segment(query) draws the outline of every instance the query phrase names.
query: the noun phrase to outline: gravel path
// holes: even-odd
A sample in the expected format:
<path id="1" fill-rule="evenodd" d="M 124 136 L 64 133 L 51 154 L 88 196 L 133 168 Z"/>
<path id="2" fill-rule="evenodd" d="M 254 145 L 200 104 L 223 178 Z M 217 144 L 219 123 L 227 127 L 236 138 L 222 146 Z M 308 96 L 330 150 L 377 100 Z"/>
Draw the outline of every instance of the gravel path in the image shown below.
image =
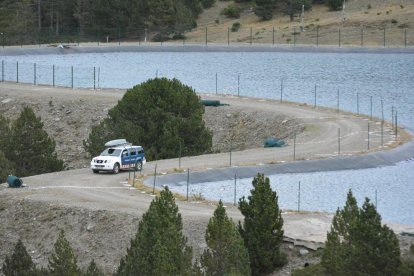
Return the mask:
<path id="1" fill-rule="evenodd" d="M 65 230 L 74 248 L 81 266 L 85 266 L 93 258 L 108 273 L 113 272 L 136 230 L 138 220 L 147 209 L 153 197 L 145 188 L 131 188 L 128 183 L 129 174 L 124 172 L 117 175 L 107 174 L 94 174 L 86 168 L 41 175 L 24 178 L 25 188 L 19 189 L 8 189 L 5 184 L 0 185 L 0 262 L 1 264 L 19 237 L 23 239 L 36 263 L 45 266 L 59 229 Z M 369 118 L 325 109 L 257 99 L 209 95 L 203 95 L 203 98 L 218 99 L 231 105 L 219 111 L 227 117 L 226 108 L 234 108 L 230 113 L 246 111 L 242 114 L 272 114 L 273 118 L 284 118 L 280 123 L 290 127 L 275 129 L 284 129 L 289 146 L 282 148 L 257 148 L 234 152 L 232 161 L 234 165 L 240 166 L 291 161 L 293 148 L 292 132 L 303 130 L 296 135 L 296 159 L 319 159 L 338 154 L 338 128 L 341 128 L 341 155 L 358 155 L 366 152 L 366 128 Z M 79 106 L 95 108 L 102 116 L 122 95 L 123 91 L 97 91 L 62 89 L 36 86 L 1 83 L 0 88 L 0 107 L 13 106 L 8 99 L 24 99 L 29 104 L 37 104 L 50 106 L 50 113 L 57 117 L 49 122 L 56 128 L 61 127 L 63 118 L 70 118 L 79 113 L 72 107 Z M 317 261 L 317 257 L 311 254 L 300 257 L 299 250 L 302 245 L 313 250 L 321 246 L 330 225 L 331 214 L 296 214 L 284 213 L 285 236 L 292 244 L 286 247 L 291 257 L 291 263 L 278 274 L 287 275 L 292 268 L 300 266 L 307 262 Z M 193 200 L 189 202 L 177 201 L 184 221 L 184 231 L 197 256 L 206 246 L 204 240 L 205 227 L 214 210 L 214 203 L 201 203 Z M 182 158 L 181 162 L 182 168 L 189 168 L 193 171 L 200 171 L 229 165 L 229 153 L 221 153 Z M 150 162 L 143 168 L 143 178 L 152 174 L 156 163 L 160 174 L 177 171 L 178 159 L 171 159 L 155 162 Z M 371 152 L 383 149 L 378 138 L 379 124 L 374 119 L 371 130 L 373 137 Z M 387 124 L 384 145 L 390 148 L 408 138 L 403 135 L 396 143 Z M 239 211 L 228 205 L 228 213 L 236 221 L 242 218 Z M 413 232 L 414 228 L 410 226 L 391 225 L 397 232 Z M 98 119 L 86 111 L 79 117 L 90 121 Z M 81 125 L 73 136 L 79 136 L 90 131 Z M 71 135 L 65 127 L 60 133 Z M 2 112 L 14 112 L 12 108 Z M 74 106 L 69 108 L 68 100 Z M 404 240 L 406 247 L 410 244 Z M 238 117 L 251 118 L 244 115 Z M 76 125 L 76 119 L 72 125 Z"/>

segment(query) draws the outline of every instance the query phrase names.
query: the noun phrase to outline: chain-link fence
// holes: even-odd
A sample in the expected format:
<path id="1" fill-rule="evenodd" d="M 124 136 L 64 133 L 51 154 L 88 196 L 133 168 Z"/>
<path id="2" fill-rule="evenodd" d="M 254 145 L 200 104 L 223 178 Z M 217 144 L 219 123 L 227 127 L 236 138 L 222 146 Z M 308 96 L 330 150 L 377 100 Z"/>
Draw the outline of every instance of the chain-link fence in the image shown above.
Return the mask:
<path id="1" fill-rule="evenodd" d="M 79 88 L 99 88 L 99 79 L 100 69 L 93 67 L 76 67 L 48 65 L 34 63 L 10 62 L 2 60 L 1 63 L 1 82 L 7 81 L 19 83 L 29 83 L 36 85 L 38 84 L 62 87 Z"/>
<path id="2" fill-rule="evenodd" d="M 175 44 L 222 44 L 226 45 L 237 44 L 288 45 L 294 46 L 299 45 L 346 47 L 414 47 L 414 31 L 403 24 L 394 24 L 377 28 L 360 26 L 331 26 L 321 27 L 314 24 L 310 24 L 303 27 L 281 28 L 270 25 L 263 26 L 259 28 L 241 25 L 225 26 L 220 25 L 204 26 L 199 27 L 189 32 L 183 32 L 179 30 L 150 30 L 143 28 L 134 30 L 130 29 L 108 29 L 103 32 L 98 30 L 86 33 L 81 33 L 76 29 L 62 30 L 61 34 L 54 33 L 47 29 L 37 33 L 11 33 L 1 32 L 1 47 L 35 45 L 41 46 L 53 44 L 83 44 L 88 43 L 97 46 L 102 46 L 106 44 L 135 44 L 139 45 L 143 43 L 152 42 Z"/>

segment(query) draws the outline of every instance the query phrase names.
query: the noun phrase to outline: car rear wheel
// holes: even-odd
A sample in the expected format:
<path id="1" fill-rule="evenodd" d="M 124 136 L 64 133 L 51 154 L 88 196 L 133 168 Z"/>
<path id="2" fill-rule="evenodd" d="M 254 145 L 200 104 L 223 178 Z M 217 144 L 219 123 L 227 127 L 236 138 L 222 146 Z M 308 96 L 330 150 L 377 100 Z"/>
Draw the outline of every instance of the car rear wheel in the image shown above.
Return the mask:
<path id="1" fill-rule="evenodd" d="M 142 169 L 142 161 L 137 161 L 135 168 L 136 171 L 141 171 Z"/>
<path id="2" fill-rule="evenodd" d="M 118 174 L 120 170 L 120 167 L 118 163 L 115 163 L 112 171 L 114 174 Z"/>

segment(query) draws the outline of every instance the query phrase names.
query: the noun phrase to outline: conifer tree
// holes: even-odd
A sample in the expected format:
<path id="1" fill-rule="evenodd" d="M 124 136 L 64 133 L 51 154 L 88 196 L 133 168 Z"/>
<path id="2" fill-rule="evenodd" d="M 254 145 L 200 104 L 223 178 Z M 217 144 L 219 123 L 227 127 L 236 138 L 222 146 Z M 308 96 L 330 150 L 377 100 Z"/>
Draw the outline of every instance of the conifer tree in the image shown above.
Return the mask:
<path id="1" fill-rule="evenodd" d="M 16 174 L 19 176 L 27 176 L 63 170 L 63 161 L 59 160 L 55 151 L 55 144 L 54 140 L 50 138 L 43 128 L 43 124 L 30 107 L 25 107 L 16 121 L 13 122 L 11 130 L 9 150 L 5 154 L 7 158 L 15 164 L 16 168 Z"/>
<path id="2" fill-rule="evenodd" d="M 58 238 L 54 246 L 54 251 L 49 259 L 49 263 L 48 267 L 49 269 L 50 275 L 57 275 L 55 276 L 66 275 L 71 276 L 76 275 L 80 275 L 80 271 L 77 265 L 77 259 L 71 247 L 69 242 L 66 238 L 63 230 L 61 230 L 59 234 Z"/>
<path id="3" fill-rule="evenodd" d="M 206 128 L 202 117 L 205 110 L 193 88 L 182 84 L 178 79 L 156 78 L 147 81 L 129 89 L 115 107 L 109 110 L 109 117 L 93 128 L 89 137 L 84 143 L 85 150 L 95 157 L 101 151 L 106 141 L 122 137 L 132 143 L 142 145 L 145 149 L 147 161 L 151 160 L 178 157 L 179 153 L 183 155 L 196 155 L 211 151 L 212 139 L 211 131 Z"/>
<path id="4" fill-rule="evenodd" d="M 104 275 L 100 269 L 99 269 L 94 260 L 92 260 L 87 269 L 85 273 L 84 272 L 84 276 L 102 276 Z"/>
<path id="5" fill-rule="evenodd" d="M 14 251 L 11 257 L 7 256 L 3 265 L 3 270 L 4 276 L 27 276 L 32 275 L 36 273 L 36 267 L 21 240 L 19 239 L 15 246 Z"/>
<path id="6" fill-rule="evenodd" d="M 351 191 L 349 191 L 345 208 L 337 211 L 333 219 L 331 230 L 327 235 L 327 240 L 322 257 L 322 264 L 328 273 L 335 275 L 350 275 L 354 274 L 367 275 L 397 275 L 401 265 L 400 250 L 398 240 L 394 232 L 387 226 L 381 224 L 381 217 L 376 210 L 375 206 L 367 198 L 360 210 Z"/>
<path id="7" fill-rule="evenodd" d="M 219 204 L 214 212 L 214 216 L 209 221 L 205 236 L 208 248 L 206 249 L 201 257 L 201 264 L 204 270 L 207 275 L 250 275 L 251 273 L 248 253 L 243 241 L 234 223 L 227 215 L 225 209 L 221 200 L 220 199 Z"/>
<path id="8" fill-rule="evenodd" d="M 14 164 L 7 159 L 1 150 L 0 151 L 0 183 L 5 183 L 8 175 L 13 175 L 15 171 L 14 166 Z"/>
<path id="9" fill-rule="evenodd" d="M 273 272 L 275 268 L 283 266 L 287 261 L 286 255 L 281 250 L 281 245 L 283 241 L 283 219 L 278 204 L 278 198 L 276 192 L 272 191 L 269 179 L 260 173 L 252 180 L 253 188 L 247 201 L 243 196 L 239 201 L 239 208 L 244 217 L 243 226 L 239 221 L 239 231 L 244 240 L 245 245 L 249 253 L 251 269 L 253 275 L 261 275 Z"/>
<path id="10" fill-rule="evenodd" d="M 4 117 L 0 114 L 0 151 L 6 152 L 7 151 L 7 147 L 10 140 L 9 141 L 10 135 L 10 123 L 8 119 Z"/>
<path id="11" fill-rule="evenodd" d="M 192 249 L 186 245 L 187 239 L 182 232 L 182 219 L 172 193 L 166 188 L 161 194 L 152 201 L 148 210 L 143 216 L 139 224 L 137 233 L 130 246 L 127 251 L 127 255 L 121 260 L 117 275 L 189 275 L 192 270 Z"/>

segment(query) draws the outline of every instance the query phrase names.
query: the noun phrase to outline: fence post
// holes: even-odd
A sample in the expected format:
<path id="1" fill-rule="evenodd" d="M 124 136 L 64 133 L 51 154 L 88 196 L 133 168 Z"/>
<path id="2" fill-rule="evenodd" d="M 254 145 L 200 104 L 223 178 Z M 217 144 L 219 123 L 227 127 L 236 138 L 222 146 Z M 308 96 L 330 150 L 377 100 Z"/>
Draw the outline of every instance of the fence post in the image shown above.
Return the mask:
<path id="1" fill-rule="evenodd" d="M 341 47 L 341 30 L 339 27 L 338 32 L 338 45 L 340 49 Z"/>
<path id="2" fill-rule="evenodd" d="M 252 45 L 252 27 L 250 27 L 250 45 Z"/>
<path id="3" fill-rule="evenodd" d="M 208 39 L 208 30 L 206 26 L 205 28 L 205 45 L 207 45 L 208 41 L 207 43 Z"/>
<path id="4" fill-rule="evenodd" d="M 215 77 L 215 91 L 217 95 L 218 93 L 218 75 L 216 72 Z"/>
<path id="5" fill-rule="evenodd" d="M 36 63 L 34 63 L 34 81 L 33 82 L 35 86 L 36 84 Z"/>
<path id="6" fill-rule="evenodd" d="M 395 114 L 395 138 L 397 141 L 398 137 L 398 114 L 396 109 Z"/>
<path id="7" fill-rule="evenodd" d="M 52 84 L 54 88 L 55 86 L 55 65 L 53 65 L 52 76 Z"/>
<path id="8" fill-rule="evenodd" d="M 367 136 L 367 148 L 369 152 L 370 149 L 370 124 L 368 121 Z"/>
<path id="9" fill-rule="evenodd" d="M 120 46 L 120 29 L 118 25 L 118 46 Z M 161 37 L 161 42 L 162 40 L 162 35 Z"/>
<path id="10" fill-rule="evenodd" d="M 189 173 L 190 175 L 189 171 L 189 167 L 187 170 L 187 202 L 189 199 Z"/>
<path id="11" fill-rule="evenodd" d="M 383 99 L 381 97 L 381 147 L 383 147 L 383 137 L 384 117 L 383 103 Z"/>
<path id="12" fill-rule="evenodd" d="M 293 36 L 294 48 L 296 45 L 296 29 L 294 26 Z"/>
<path id="13" fill-rule="evenodd" d="M 363 26 L 361 29 L 361 49 L 363 46 Z"/>
<path id="14" fill-rule="evenodd" d="M 405 28 L 404 31 L 404 45 L 406 49 L 407 46 L 407 28 Z"/>
<path id="15" fill-rule="evenodd" d="M 316 101 L 317 97 L 316 95 L 317 91 L 317 86 L 315 83 L 314 94 L 314 108 L 316 108 L 316 103 L 317 99 Z"/>
<path id="16" fill-rule="evenodd" d="M 316 35 L 316 47 L 319 47 L 319 25 L 317 25 L 316 32 L 317 32 Z"/>
<path id="17" fill-rule="evenodd" d="M 273 25 L 272 36 L 272 46 L 274 46 L 275 42 L 275 29 Z"/>
<path id="18" fill-rule="evenodd" d="M 370 96 L 370 120 L 372 120 L 373 114 L 372 116 L 373 108 L 373 96 Z"/>
<path id="19" fill-rule="evenodd" d="M 359 115 L 359 92 L 357 92 L 357 115 Z"/>
<path id="20" fill-rule="evenodd" d="M 154 177 L 153 185 L 153 189 L 152 194 L 155 194 L 155 187 L 156 183 L 157 169 L 157 164 L 155 164 Z"/>
<path id="21" fill-rule="evenodd" d="M 4 60 L 2 60 L 2 82 L 4 82 L 4 74 L 5 76 L 4 71 Z"/>
<path id="22" fill-rule="evenodd" d="M 338 156 L 340 156 L 340 128 L 338 128 Z"/>
<path id="23" fill-rule="evenodd" d="M 179 147 L 179 169 L 181 169 L 181 161 L 182 149 L 181 142 L 180 140 Z"/>
<path id="24" fill-rule="evenodd" d="M 237 177 L 235 173 L 234 182 L 234 206 L 236 206 L 236 194 L 237 188 L 236 190 L 237 182 Z"/>
<path id="25" fill-rule="evenodd" d="M 337 90 L 337 113 L 339 113 L 340 99 L 339 87 Z"/>
<path id="26" fill-rule="evenodd" d="M 280 96 L 280 103 L 283 103 L 283 78 L 281 81 Z"/>
<path id="27" fill-rule="evenodd" d="M 93 70 L 94 74 L 94 91 L 96 88 L 96 67 L 93 68 L 94 72 Z"/>
<path id="28" fill-rule="evenodd" d="M 230 43 L 230 29 L 228 26 L 228 47 Z"/>
<path id="29" fill-rule="evenodd" d="M 73 89 L 74 88 L 73 73 L 73 66 L 71 66 L 71 88 Z"/>
<path id="30" fill-rule="evenodd" d="M 294 133 L 294 137 L 293 152 L 293 159 L 295 162 L 296 158 L 296 133 Z"/>
<path id="31" fill-rule="evenodd" d="M 391 117 L 392 128 L 394 131 L 394 106 L 392 106 L 392 119 Z"/>
<path id="32" fill-rule="evenodd" d="M 16 82 L 19 83 L 19 64 L 20 63 L 16 62 Z"/>
<path id="33" fill-rule="evenodd" d="M 240 96 L 240 74 L 238 74 L 238 83 L 237 87 L 238 97 Z"/>
<path id="34" fill-rule="evenodd" d="M 386 45 L 386 26 L 384 25 L 383 40 L 383 46 L 385 49 Z"/>
<path id="35" fill-rule="evenodd" d="M 301 187 L 301 183 L 299 180 L 298 187 L 298 214 L 300 211 L 300 197 Z"/>
<path id="36" fill-rule="evenodd" d="M 229 165 L 231 168 L 232 164 L 232 148 L 233 138 L 231 138 L 230 145 L 229 160 Z"/>

